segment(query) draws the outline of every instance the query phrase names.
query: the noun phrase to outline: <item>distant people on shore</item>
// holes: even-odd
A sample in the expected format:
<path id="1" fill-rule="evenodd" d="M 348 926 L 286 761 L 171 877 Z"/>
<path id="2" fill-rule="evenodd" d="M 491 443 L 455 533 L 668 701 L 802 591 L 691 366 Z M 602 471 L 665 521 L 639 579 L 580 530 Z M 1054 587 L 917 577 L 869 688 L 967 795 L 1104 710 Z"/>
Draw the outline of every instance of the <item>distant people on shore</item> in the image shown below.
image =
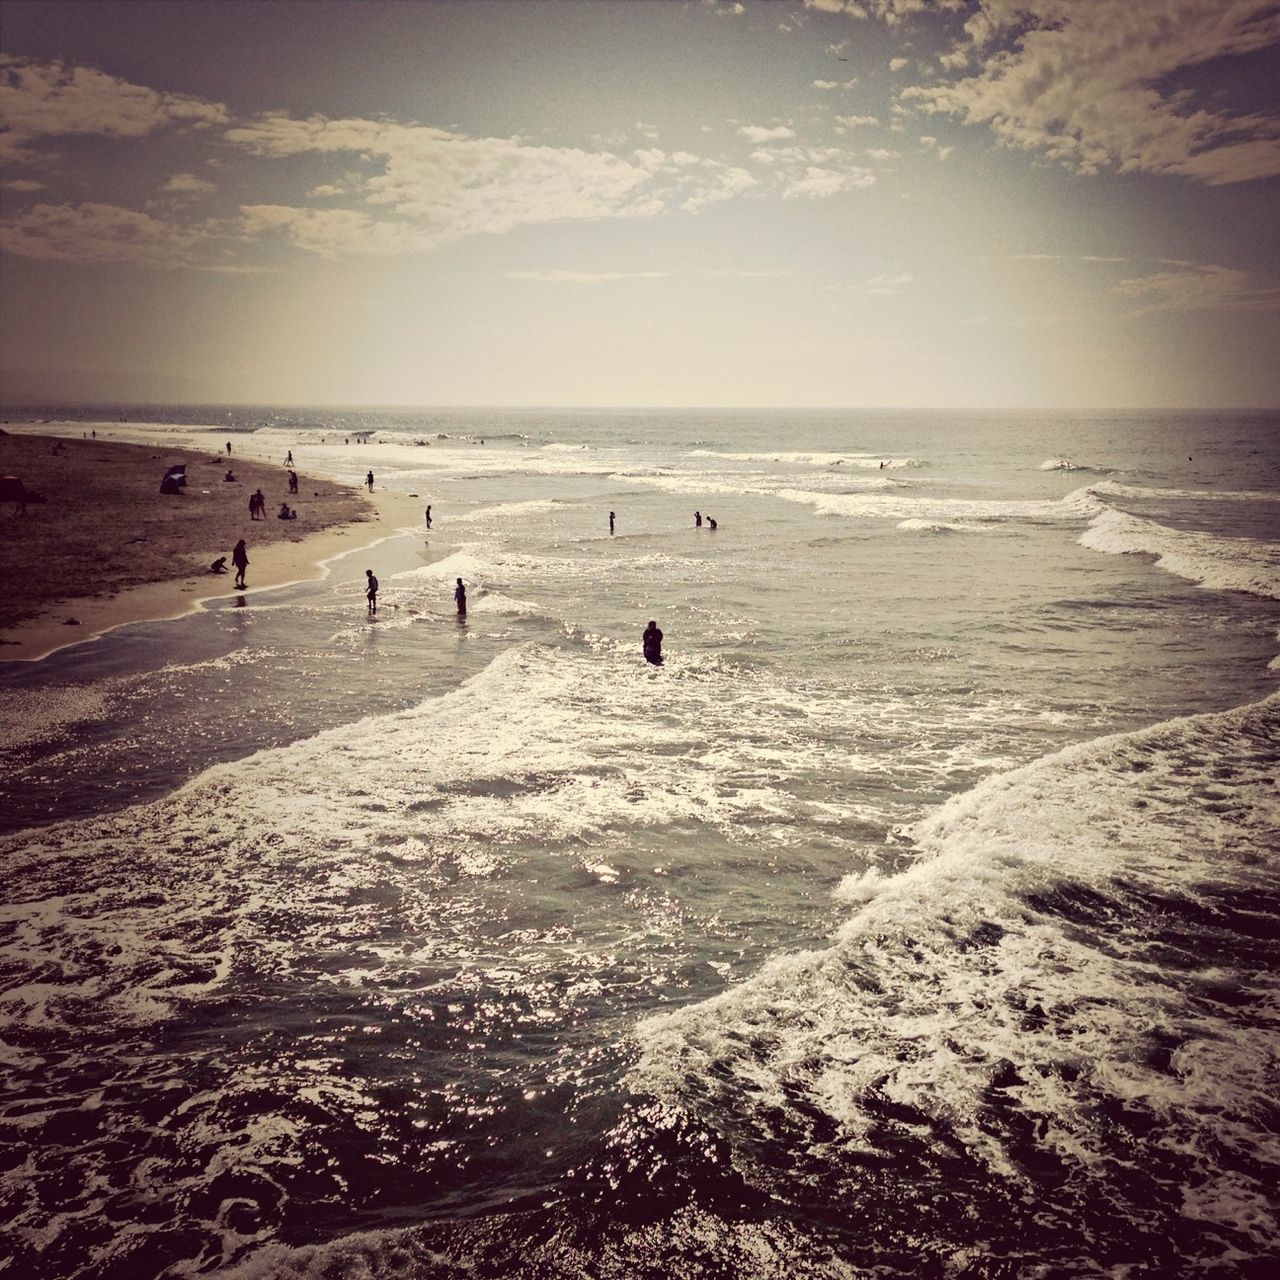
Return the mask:
<path id="1" fill-rule="evenodd" d="M 229 467 L 224 476 L 224 482 L 236 482 L 236 478 L 232 470 Z"/>
<path id="2" fill-rule="evenodd" d="M 642 636 L 642 647 L 645 660 L 652 665 L 662 665 L 663 659 L 661 648 L 664 633 L 659 629 L 655 620 L 650 620 Z"/>
<path id="3" fill-rule="evenodd" d="M 614 534 L 615 526 L 615 513 L 612 511 L 609 512 L 609 531 L 612 536 Z"/>
<path id="4" fill-rule="evenodd" d="M 377 596 L 379 587 L 378 580 L 372 570 L 366 570 L 367 587 L 366 594 L 368 605 L 368 613 L 372 615 L 377 613 Z"/>
<path id="5" fill-rule="evenodd" d="M 703 519 L 700 511 L 695 511 L 695 528 L 701 528 L 703 523 Z"/>
<path id="6" fill-rule="evenodd" d="M 459 576 L 456 580 L 456 585 L 454 596 L 458 616 L 461 618 L 465 617 L 467 612 L 467 604 L 466 589 L 462 579 Z"/>
<path id="7" fill-rule="evenodd" d="M 242 589 L 246 586 L 245 575 L 249 562 L 245 540 L 240 538 L 234 546 L 231 558 L 236 571 L 235 586 Z"/>
<path id="8" fill-rule="evenodd" d="M 374 473 L 370 470 L 369 470 L 366 477 L 366 484 L 369 492 L 372 492 L 374 488 Z"/>
<path id="9" fill-rule="evenodd" d="M 432 509 L 431 505 L 428 505 L 425 510 L 425 525 L 428 530 L 432 527 L 432 517 L 431 513 Z"/>
<path id="10" fill-rule="evenodd" d="M 288 468 L 293 466 L 293 457 L 291 449 L 287 453 L 285 464 Z"/>
<path id="11" fill-rule="evenodd" d="M 228 440 L 226 443 L 226 452 L 228 457 L 230 457 L 232 453 L 232 442 Z"/>
<path id="12" fill-rule="evenodd" d="M 221 556 L 214 560 L 210 566 L 210 572 L 217 574 L 225 574 L 227 570 L 226 566 L 227 560 L 227 556 Z"/>
<path id="13" fill-rule="evenodd" d="M 278 514 L 278 519 L 285 520 L 293 520 L 297 519 L 297 515 L 296 510 L 290 508 L 287 503 L 282 502 Z"/>
<path id="14" fill-rule="evenodd" d="M 295 471 L 291 470 L 288 473 L 288 492 L 291 494 L 297 494 L 298 490 L 298 478 Z"/>
<path id="15" fill-rule="evenodd" d="M 260 488 L 249 498 L 249 510 L 252 519 L 257 520 L 265 517 L 265 509 L 266 501 L 265 496 Z"/>

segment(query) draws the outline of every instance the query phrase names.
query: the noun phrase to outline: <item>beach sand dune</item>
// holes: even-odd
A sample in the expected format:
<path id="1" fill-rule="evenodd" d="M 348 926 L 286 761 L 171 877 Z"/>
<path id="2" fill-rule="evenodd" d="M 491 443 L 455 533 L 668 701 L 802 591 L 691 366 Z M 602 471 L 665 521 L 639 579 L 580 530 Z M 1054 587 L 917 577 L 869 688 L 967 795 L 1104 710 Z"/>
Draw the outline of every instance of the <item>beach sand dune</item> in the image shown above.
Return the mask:
<path id="1" fill-rule="evenodd" d="M 93 634 L 130 617 L 164 616 L 190 607 L 195 598 L 231 591 L 231 572 L 223 580 L 209 571 L 214 559 L 230 555 L 237 540 L 244 537 L 251 551 L 250 587 L 286 580 L 345 545 L 315 538 L 318 533 L 378 519 L 378 507 L 362 492 L 329 480 L 299 475 L 299 493 L 290 495 L 286 468 L 238 457 L 95 440 L 6 433 L 0 436 L 0 475 L 15 476 L 46 499 L 18 512 L 9 501 L 1 505 L 0 591 L 0 658 L 28 657 Z M 160 482 L 169 466 L 186 464 L 188 483 L 181 496 L 161 495 Z M 259 487 L 266 498 L 266 519 L 251 520 L 248 497 Z M 297 520 L 280 521 L 275 514 L 284 501 L 297 511 Z M 68 628 L 50 643 L 48 625 Z M 86 632 L 68 635 L 73 625 L 85 626 Z M 229 467 L 237 480 L 224 479 Z M 127 600 L 127 607 L 106 607 Z"/>

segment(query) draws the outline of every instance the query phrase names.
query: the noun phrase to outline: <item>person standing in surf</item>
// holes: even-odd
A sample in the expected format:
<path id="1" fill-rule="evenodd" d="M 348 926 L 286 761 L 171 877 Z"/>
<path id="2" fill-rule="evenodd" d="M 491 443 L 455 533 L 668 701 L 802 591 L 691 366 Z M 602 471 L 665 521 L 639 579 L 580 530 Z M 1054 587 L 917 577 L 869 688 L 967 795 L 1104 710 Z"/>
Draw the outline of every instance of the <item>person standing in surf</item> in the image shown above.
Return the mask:
<path id="1" fill-rule="evenodd" d="M 367 588 L 366 593 L 368 604 L 368 613 L 375 616 L 377 612 L 377 595 L 379 587 L 378 581 L 372 570 L 366 570 Z"/>
<path id="2" fill-rule="evenodd" d="M 695 528 L 702 528 L 702 516 L 700 511 L 695 511 Z"/>
<path id="3" fill-rule="evenodd" d="M 612 511 L 609 512 L 609 531 L 612 536 L 614 534 L 615 520 L 615 513 Z"/>
<path id="4" fill-rule="evenodd" d="M 645 660 L 652 665 L 662 665 L 663 659 L 661 648 L 664 633 L 658 628 L 655 620 L 650 620 L 647 627 L 642 636 L 642 647 Z"/>
<path id="5" fill-rule="evenodd" d="M 369 470 L 366 477 L 366 484 L 369 492 L 372 492 L 374 488 L 374 473 L 370 470 Z"/>
<path id="6" fill-rule="evenodd" d="M 236 570 L 235 587 L 241 589 L 246 588 L 245 575 L 249 562 L 245 540 L 241 539 L 237 541 L 232 553 L 232 562 Z"/>
<path id="7" fill-rule="evenodd" d="M 425 510 L 425 525 L 428 530 L 430 530 L 432 526 L 431 505 L 428 505 Z"/>
<path id="8" fill-rule="evenodd" d="M 467 611 L 467 605 L 466 590 L 462 579 L 459 576 L 456 580 L 457 585 L 455 589 L 454 596 L 457 612 L 459 618 L 465 618 Z"/>

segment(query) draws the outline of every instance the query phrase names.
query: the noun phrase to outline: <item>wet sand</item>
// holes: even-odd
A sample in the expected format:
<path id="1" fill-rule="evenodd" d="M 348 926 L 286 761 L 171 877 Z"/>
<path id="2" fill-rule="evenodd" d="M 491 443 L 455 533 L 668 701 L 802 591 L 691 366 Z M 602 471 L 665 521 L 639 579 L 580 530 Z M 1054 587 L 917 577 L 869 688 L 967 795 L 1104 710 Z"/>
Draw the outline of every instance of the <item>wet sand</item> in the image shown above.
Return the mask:
<path id="1" fill-rule="evenodd" d="M 0 438 L 0 470 L 46 498 L 16 513 L 12 502 L 0 504 L 5 537 L 0 542 L 0 660 L 33 660 L 129 623 L 181 616 L 208 599 L 238 595 L 229 558 L 236 540 L 244 537 L 248 551 L 247 593 L 324 575 L 326 561 L 372 543 L 421 518 L 417 500 L 401 494 L 360 490 L 298 472 L 298 494 L 289 494 L 285 467 L 233 456 L 81 439 L 9 432 Z M 161 496 L 158 485 L 168 466 L 186 463 L 188 484 L 182 496 Z M 266 499 L 266 519 L 250 519 L 248 497 L 260 487 Z M 298 520 L 280 521 L 275 515 L 283 500 L 298 511 Z M 227 556 L 228 572 L 217 576 L 208 566 L 219 556 Z M 223 479 L 229 467 L 237 480 Z"/>

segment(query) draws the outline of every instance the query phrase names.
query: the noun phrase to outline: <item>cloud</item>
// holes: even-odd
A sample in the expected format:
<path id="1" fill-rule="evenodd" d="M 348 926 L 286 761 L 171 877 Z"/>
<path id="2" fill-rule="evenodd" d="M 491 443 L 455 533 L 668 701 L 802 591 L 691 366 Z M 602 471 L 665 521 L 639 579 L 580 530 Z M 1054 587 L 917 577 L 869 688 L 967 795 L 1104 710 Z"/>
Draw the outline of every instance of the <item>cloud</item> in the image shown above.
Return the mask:
<path id="1" fill-rule="evenodd" d="M 91 68 L 66 66 L 58 60 L 47 64 L 0 54 L 0 158 L 30 160 L 36 157 L 29 145 L 40 138 L 78 134 L 120 137 L 141 137 L 172 124 L 204 127 L 228 123 L 225 107 L 183 95 L 161 93 Z"/>
<path id="2" fill-rule="evenodd" d="M 860 127 L 879 126 L 881 122 L 877 117 L 869 115 L 836 115 L 834 118 L 837 125 L 845 129 L 851 129 Z"/>
<path id="3" fill-rule="evenodd" d="M 22 193 L 34 192 L 45 189 L 45 184 L 36 180 L 26 179 L 16 179 L 0 182 L 0 187 Z"/>
<path id="4" fill-rule="evenodd" d="M 507 279 L 545 283 L 595 284 L 610 283 L 622 280 L 668 278 L 669 272 L 617 272 L 591 273 L 566 270 L 529 270 L 507 272 Z"/>
<path id="5" fill-rule="evenodd" d="M 215 184 L 191 174 L 182 173 L 174 175 L 168 180 L 163 188 L 164 192 L 174 194 L 196 196 L 209 194 L 216 190 Z"/>
<path id="6" fill-rule="evenodd" d="M 161 267 L 196 266 L 209 261 L 209 254 L 216 241 L 226 239 L 226 227 L 211 223 L 182 227 L 159 220 L 145 213 L 103 203 L 86 203 L 78 206 L 38 204 L 20 217 L 0 223 L 0 248 L 16 255 L 40 260 L 82 263 L 97 262 L 128 262 Z"/>
<path id="7" fill-rule="evenodd" d="M 1233 115 L 1217 106 L 1197 106 L 1191 92 L 1176 87 L 1177 74 L 1219 58 L 1256 52 L 1280 42 L 1280 12 L 1272 0 L 1175 0 L 1137 5 L 1130 0 L 981 0 L 954 52 L 979 61 L 979 72 L 953 83 L 909 88 L 902 97 L 924 109 L 989 126 L 1004 145 L 1041 152 L 1084 174 L 1106 169 L 1182 176 L 1212 186 L 1280 175 L 1280 116 L 1274 111 Z"/>
<path id="8" fill-rule="evenodd" d="M 881 148 L 867 150 L 866 154 L 869 158 L 878 162 L 883 162 L 892 159 L 898 158 L 899 153 L 892 150 Z"/>
<path id="9" fill-rule="evenodd" d="M 843 13 L 856 18 L 864 18 L 868 15 L 866 9 L 856 0 L 803 0 L 804 8 L 826 13 Z"/>
<path id="10" fill-rule="evenodd" d="M 1142 315 L 1163 312 L 1185 312 L 1207 310 L 1242 310 L 1267 311 L 1280 309 L 1280 289 L 1259 289 L 1252 286 L 1245 272 L 1215 265 L 1178 264 L 1178 269 L 1120 280 L 1112 287 L 1117 294 L 1143 303 L 1131 314 Z"/>
<path id="11" fill-rule="evenodd" d="M 906 67 L 909 63 L 908 59 L 901 57 L 895 57 L 889 60 L 889 68 L 891 72 L 896 72 Z"/>
<path id="12" fill-rule="evenodd" d="M 851 89 L 858 83 L 857 78 L 853 77 L 842 81 L 838 81 L 821 79 L 812 81 L 813 87 L 826 91 L 838 89 Z"/>
<path id="13" fill-rule="evenodd" d="M 395 218 L 414 227 L 411 235 L 396 229 L 378 244 L 402 241 L 424 247 L 463 236 L 482 233 L 500 234 L 523 224 L 582 219 L 654 216 L 666 207 L 653 181 L 665 155 L 657 149 L 639 152 L 633 163 L 610 153 L 525 144 L 515 139 L 473 138 L 427 126 L 409 126 L 363 119 L 294 118 L 276 115 L 227 130 L 227 140 L 261 156 L 353 154 L 381 170 L 357 180 L 365 205 L 385 207 Z M 301 247 L 331 243 L 326 236 L 317 242 L 309 232 L 293 242 Z M 290 224 L 304 230 L 313 225 L 303 216 Z"/>
<path id="14" fill-rule="evenodd" d="M 344 188 L 333 184 L 323 183 L 310 189 L 307 193 L 308 196 L 314 198 L 325 198 L 339 196 L 344 194 Z"/>
<path id="15" fill-rule="evenodd" d="M 790 180 L 781 192 L 785 199 L 805 198 L 810 199 L 830 197 L 845 191 L 869 187 L 875 183 L 875 175 L 868 170 L 854 166 L 842 169 L 835 169 L 811 165 L 805 167 L 803 174 Z"/>
<path id="16" fill-rule="evenodd" d="M 796 135 L 792 129 L 784 125 L 770 127 L 750 125 L 744 125 L 739 128 L 740 133 L 754 143 L 758 144 L 779 140 L 793 139 Z"/>
<path id="17" fill-rule="evenodd" d="M 703 185 L 682 203 L 681 208 L 687 212 L 695 213 L 708 205 L 729 200 L 759 185 L 759 180 L 746 170 L 739 167 L 712 164 L 713 173 L 710 182 Z"/>

